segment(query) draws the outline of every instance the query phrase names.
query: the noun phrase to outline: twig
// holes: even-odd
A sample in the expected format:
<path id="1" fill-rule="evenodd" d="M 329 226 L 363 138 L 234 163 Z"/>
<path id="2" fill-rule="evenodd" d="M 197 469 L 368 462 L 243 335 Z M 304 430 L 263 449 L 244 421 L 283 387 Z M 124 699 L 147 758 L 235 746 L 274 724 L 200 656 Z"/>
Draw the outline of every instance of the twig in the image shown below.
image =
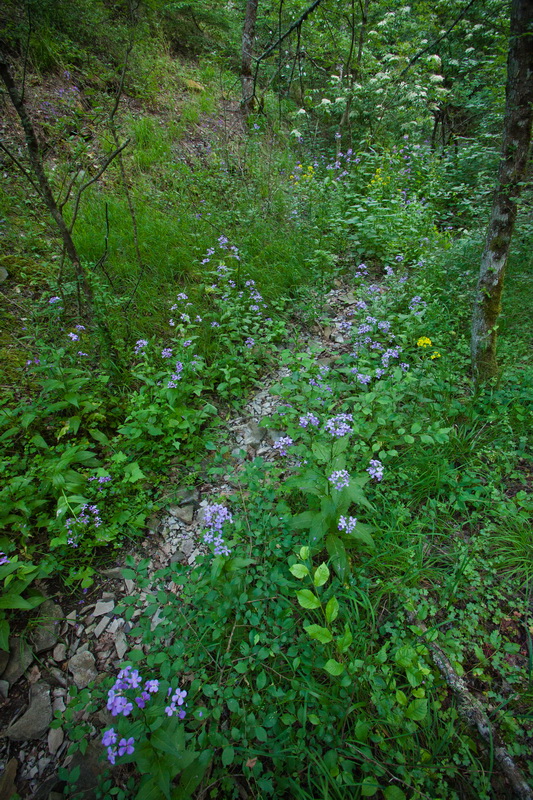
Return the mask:
<path id="1" fill-rule="evenodd" d="M 33 180 L 29 173 L 25 169 L 15 156 L 12 154 L 4 144 L 0 142 L 0 149 L 4 151 L 12 160 L 21 172 L 30 183 L 37 193 L 41 194 L 40 190 L 37 184 Z"/>
<path id="2" fill-rule="evenodd" d="M 128 145 L 131 140 L 128 137 L 125 142 L 116 149 L 106 160 L 94 177 L 81 186 L 77 193 L 75 201 L 72 219 L 69 227 L 69 231 L 71 234 L 76 220 L 82 193 L 91 185 L 96 182 L 105 171 L 109 165 L 120 152 Z"/>
<path id="3" fill-rule="evenodd" d="M 514 761 L 498 735 L 493 729 L 489 719 L 481 703 L 473 696 L 464 680 L 458 675 L 449 659 L 441 648 L 437 645 L 424 639 L 424 643 L 428 648 L 435 664 L 446 682 L 456 696 L 458 703 L 458 710 L 461 717 L 472 727 L 476 728 L 483 740 L 488 743 L 494 754 L 494 758 L 511 785 L 516 796 L 522 800 L 533 800 L 533 791 L 524 778 L 521 771 Z M 408 611 L 408 620 L 425 634 L 428 630 L 424 623 L 417 619 L 414 613 Z"/>

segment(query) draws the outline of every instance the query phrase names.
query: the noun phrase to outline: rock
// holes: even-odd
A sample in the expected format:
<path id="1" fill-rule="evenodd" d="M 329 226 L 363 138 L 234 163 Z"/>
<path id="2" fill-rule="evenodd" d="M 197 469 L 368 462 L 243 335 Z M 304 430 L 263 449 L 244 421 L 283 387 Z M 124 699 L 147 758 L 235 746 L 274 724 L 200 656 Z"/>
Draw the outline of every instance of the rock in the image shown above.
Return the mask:
<path id="1" fill-rule="evenodd" d="M 16 682 L 30 665 L 33 659 L 33 653 L 27 642 L 19 637 L 11 637 L 10 642 L 9 661 L 7 666 L 2 675 L 2 679 L 6 681 L 11 685 Z"/>
<path id="2" fill-rule="evenodd" d="M 62 728 L 51 728 L 48 733 L 48 750 L 51 755 L 55 755 L 59 749 L 64 740 L 64 733 Z"/>
<path id="3" fill-rule="evenodd" d="M 104 616 L 100 621 L 96 627 L 94 631 L 95 638 L 99 638 L 103 634 L 109 624 L 111 620 L 108 616 Z"/>
<path id="4" fill-rule="evenodd" d="M 30 701 L 29 706 L 25 714 L 6 729 L 5 734 L 11 741 L 25 741 L 31 739 L 38 739 L 45 734 L 53 717 L 49 685 L 40 681 L 31 686 L 30 691 Z"/>
<path id="5" fill-rule="evenodd" d="M 185 86 L 192 91 L 200 93 L 205 91 L 205 87 L 196 81 L 191 79 L 185 78 L 184 81 Z"/>
<path id="6" fill-rule="evenodd" d="M 129 579 L 125 579 L 125 587 L 128 594 L 130 595 L 132 594 L 135 587 L 135 583 L 133 580 Z"/>
<path id="7" fill-rule="evenodd" d="M 115 567 L 101 570 L 101 574 L 107 576 L 105 577 L 120 579 L 122 576 L 122 567 Z"/>
<path id="8" fill-rule="evenodd" d="M 95 658 L 89 651 L 77 652 L 69 661 L 68 664 L 69 670 L 73 676 L 74 682 L 79 689 L 86 688 L 91 681 L 95 680 L 98 674 L 95 668 Z"/>
<path id="9" fill-rule="evenodd" d="M 6 281 L 8 277 L 9 273 L 8 272 L 4 267 L 0 267 L 0 283 L 2 283 Z"/>
<path id="10" fill-rule="evenodd" d="M 195 505 L 199 503 L 200 497 L 200 493 L 198 489 L 188 486 L 177 488 L 174 492 L 175 501 L 174 505 L 187 505 L 191 504 Z"/>
<path id="11" fill-rule="evenodd" d="M 108 633 L 113 634 L 117 632 L 124 625 L 124 621 L 121 617 L 117 617 L 112 620 L 112 621 L 107 630 Z"/>
<path id="12" fill-rule="evenodd" d="M 174 517 L 178 519 L 187 524 L 191 524 L 194 516 L 195 506 L 191 504 L 189 505 L 177 506 L 173 506 L 169 508 L 169 513 Z"/>
<path id="13" fill-rule="evenodd" d="M 58 696 L 54 700 L 52 705 L 52 709 L 54 713 L 57 711 L 62 713 L 66 710 L 66 706 L 65 701 L 63 697 Z"/>
<path id="14" fill-rule="evenodd" d="M 56 687 L 67 688 L 68 685 L 67 676 L 62 670 L 57 667 L 51 666 L 43 671 L 43 677 L 47 682 Z"/>
<path id="15" fill-rule="evenodd" d="M 117 632 L 114 643 L 118 658 L 121 659 L 123 658 L 128 648 L 126 636 L 124 632 L 121 630 Z"/>
<path id="16" fill-rule="evenodd" d="M 4 680 L 0 680 L 0 694 L 3 698 L 7 698 L 8 697 L 9 687 L 9 682 Z M 1 799 L 1 794 L 0 797 Z"/>
<path id="17" fill-rule="evenodd" d="M 99 601 L 96 605 L 92 613 L 93 617 L 102 616 L 105 614 L 110 614 L 113 610 L 115 606 L 114 600 L 108 600 L 106 601 Z"/>
<path id="18" fill-rule="evenodd" d="M 9 656 L 9 651 L 1 650 L 0 651 L 0 675 L 2 674 L 8 664 L 10 655 Z"/>
<path id="19" fill-rule="evenodd" d="M 101 759 L 103 749 L 100 743 L 90 742 L 84 754 L 79 751 L 72 756 L 68 764 L 67 768 L 71 773 L 76 767 L 80 766 L 80 774 L 75 786 L 69 786 L 70 796 L 85 800 L 96 800 L 97 796 L 96 791 L 100 776 L 103 771 L 107 770 L 108 765 L 105 759 Z"/>
<path id="20" fill-rule="evenodd" d="M 18 763 L 16 758 L 11 758 L 5 767 L 0 777 L 0 796 L 1 800 L 10 800 L 17 792 L 15 781 L 17 771 Z"/>
<path id="21" fill-rule="evenodd" d="M 258 446 L 266 436 L 267 432 L 265 428 L 261 428 L 258 423 L 252 420 L 244 430 L 244 445 Z"/>
<path id="22" fill-rule="evenodd" d="M 59 605 L 50 600 L 46 600 L 41 605 L 39 609 L 39 615 L 37 620 L 38 626 L 32 633 L 31 640 L 35 654 L 41 653 L 51 649 L 56 645 L 58 639 L 60 623 L 64 618 L 64 613 Z"/>
<path id="23" fill-rule="evenodd" d="M 53 659 L 57 662 L 61 662 L 67 659 L 67 649 L 65 644 L 59 643 L 54 647 L 53 654 Z"/>

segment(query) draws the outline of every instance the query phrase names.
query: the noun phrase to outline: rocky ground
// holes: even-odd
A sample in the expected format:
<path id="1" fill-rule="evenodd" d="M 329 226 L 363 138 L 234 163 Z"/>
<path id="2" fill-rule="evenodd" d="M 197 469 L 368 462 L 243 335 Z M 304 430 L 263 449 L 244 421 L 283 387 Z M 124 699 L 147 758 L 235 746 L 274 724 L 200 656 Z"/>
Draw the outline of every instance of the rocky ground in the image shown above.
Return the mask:
<path id="1" fill-rule="evenodd" d="M 99 771 L 105 766 L 102 748 L 97 741 L 90 743 L 85 755 L 68 756 L 69 741 L 65 729 L 49 727 L 56 713 L 65 710 L 71 685 L 83 688 L 103 674 L 115 674 L 133 641 L 127 637 L 133 625 L 113 612 L 122 598 L 136 592 L 134 581 L 123 579 L 121 563 L 115 565 L 101 572 L 102 579 L 90 589 L 82 600 L 48 592 L 50 598 L 39 607 L 38 617 L 19 634 L 10 639 L 10 654 L 0 651 L 0 768 L 0 800 L 8 800 L 17 793 L 24 800 L 65 800 L 57 768 L 81 766 L 78 798 L 93 799 Z M 145 539 L 135 550 L 139 557 L 149 558 L 152 572 L 176 561 L 192 565 L 204 547 L 202 539 L 202 516 L 204 507 L 215 498 L 234 493 L 232 488 L 221 480 L 215 484 L 179 488 L 174 492 L 177 502 L 166 510 L 163 516 L 152 520 Z M 227 439 L 233 446 L 232 456 L 237 460 L 261 456 L 267 460 L 276 457 L 272 445 L 281 434 L 258 425 L 262 419 L 272 414 L 279 401 L 269 390 L 284 373 L 280 371 L 264 382 L 264 386 L 227 425 Z M 334 355 L 349 349 L 349 334 L 338 328 L 350 317 L 357 298 L 340 284 L 326 296 L 327 323 L 318 326 L 307 338 L 307 347 L 313 346 L 317 359 L 324 363 Z"/>

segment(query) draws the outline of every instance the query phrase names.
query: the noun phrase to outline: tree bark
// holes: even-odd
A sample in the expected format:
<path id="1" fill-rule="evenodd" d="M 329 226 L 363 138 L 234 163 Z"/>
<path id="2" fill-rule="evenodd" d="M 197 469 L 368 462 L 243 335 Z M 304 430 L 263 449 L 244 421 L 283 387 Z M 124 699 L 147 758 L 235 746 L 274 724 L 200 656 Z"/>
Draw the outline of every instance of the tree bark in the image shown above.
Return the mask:
<path id="1" fill-rule="evenodd" d="M 84 296 L 87 308 L 90 315 L 93 305 L 93 293 L 82 265 L 69 229 L 57 204 L 44 169 L 43 160 L 34 127 L 28 114 L 23 100 L 12 77 L 7 63 L 0 52 L 0 74 L 12 103 L 19 117 L 24 133 L 28 155 L 39 193 L 57 226 L 66 252 L 74 267 L 79 286 Z"/>
<path id="2" fill-rule="evenodd" d="M 256 20 L 257 16 L 258 0 L 247 0 L 243 30 L 242 43 L 242 50 L 241 73 L 242 95 L 241 108 L 246 118 L 253 111 L 255 102 L 254 82 L 253 78 L 252 67 L 253 46 L 254 42 Z"/>
<path id="3" fill-rule="evenodd" d="M 501 161 L 499 169 L 498 184 L 494 200 L 482 259 L 474 304 L 471 335 L 471 352 L 473 376 L 476 384 L 483 383 L 498 373 L 496 354 L 497 322 L 500 312 L 504 277 L 517 210 L 517 202 L 526 171 L 530 145 L 533 110 L 533 3 L 529 0 L 512 0 L 510 38 L 507 68 L 506 103 Z"/>

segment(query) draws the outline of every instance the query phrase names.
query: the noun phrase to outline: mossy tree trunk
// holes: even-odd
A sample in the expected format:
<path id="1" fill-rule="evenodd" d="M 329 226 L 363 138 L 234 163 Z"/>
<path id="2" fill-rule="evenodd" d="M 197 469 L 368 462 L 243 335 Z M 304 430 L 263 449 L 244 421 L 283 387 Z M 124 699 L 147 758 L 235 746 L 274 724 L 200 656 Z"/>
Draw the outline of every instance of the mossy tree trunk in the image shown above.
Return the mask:
<path id="1" fill-rule="evenodd" d="M 34 127 L 28 114 L 24 100 L 13 79 L 6 59 L 0 51 L 0 76 L 6 88 L 11 101 L 19 117 L 24 133 L 28 157 L 35 179 L 32 183 L 37 189 L 42 199 L 56 224 L 62 240 L 65 251 L 74 268 L 79 288 L 84 298 L 86 314 L 90 318 L 94 301 L 92 289 L 80 260 L 76 247 L 72 238 L 71 231 L 67 225 L 56 200 L 46 174 L 43 159 Z"/>
<path id="2" fill-rule="evenodd" d="M 471 353 L 473 374 L 476 384 L 483 383 L 498 373 L 496 355 L 497 322 L 500 312 L 504 277 L 517 210 L 517 204 L 522 182 L 526 173 L 531 135 L 533 108 L 533 0 L 512 0 L 510 38 L 507 68 L 506 101 L 502 153 L 496 190 L 481 264 L 474 305 L 471 336 Z"/>
<path id="3" fill-rule="evenodd" d="M 243 30 L 242 43 L 242 50 L 241 73 L 242 95 L 241 107 L 243 112 L 246 117 L 253 111 L 255 102 L 254 83 L 252 72 L 252 64 L 253 48 L 258 4 L 258 0 L 247 0 Z"/>

